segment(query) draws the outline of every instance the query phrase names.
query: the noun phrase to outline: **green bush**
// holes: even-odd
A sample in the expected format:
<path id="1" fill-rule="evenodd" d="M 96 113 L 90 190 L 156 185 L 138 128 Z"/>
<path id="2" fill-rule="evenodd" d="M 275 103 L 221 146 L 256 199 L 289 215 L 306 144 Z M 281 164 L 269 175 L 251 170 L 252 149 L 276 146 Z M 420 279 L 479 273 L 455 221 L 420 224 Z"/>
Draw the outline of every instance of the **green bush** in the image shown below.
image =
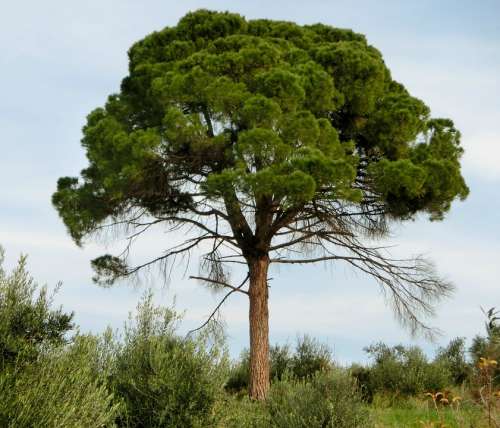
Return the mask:
<path id="1" fill-rule="evenodd" d="M 285 374 L 293 371 L 293 358 L 291 350 L 289 344 L 283 345 L 275 345 L 270 347 L 270 378 L 273 380 L 281 380 Z"/>
<path id="2" fill-rule="evenodd" d="M 316 340 L 306 335 L 298 339 L 294 355 L 292 356 L 291 371 L 296 379 L 305 379 L 314 376 L 317 372 L 327 370 L 332 367 L 332 357 L 331 352 L 327 345 L 323 344 Z"/>
<path id="3" fill-rule="evenodd" d="M 63 313 L 61 308 L 57 309 L 52 308 L 52 296 L 48 295 L 46 287 L 39 287 L 26 270 L 26 257 L 21 257 L 16 268 L 8 275 L 2 270 L 3 252 L 0 246 L 0 372 L 10 366 L 35 360 L 40 351 L 61 345 L 65 342 L 65 334 L 73 328 L 71 321 L 74 315 Z"/>
<path id="4" fill-rule="evenodd" d="M 486 358 L 494 360 L 499 363 L 493 373 L 493 382 L 496 386 L 500 386 L 500 325 L 498 322 L 500 318 L 500 312 L 494 307 L 484 312 L 487 318 L 487 320 L 485 324 L 486 336 L 482 336 L 478 335 L 474 337 L 469 351 L 472 357 L 474 368 L 474 382 L 477 382 L 480 375 L 478 368 L 478 364 L 481 358 Z"/>
<path id="5" fill-rule="evenodd" d="M 471 364 L 467 360 L 466 354 L 465 339 L 463 338 L 455 338 L 445 347 L 439 349 L 436 355 L 435 362 L 444 365 L 450 373 L 453 384 L 459 386 L 471 380 L 472 370 Z"/>
<path id="6" fill-rule="evenodd" d="M 207 337 L 200 337 L 192 339 L 179 337 L 175 333 L 177 316 L 172 310 L 153 307 L 152 295 L 148 294 L 139 305 L 136 320 L 126 327 L 124 341 L 117 353 L 115 370 L 112 379 L 113 390 L 123 399 L 124 410 L 118 422 L 119 426 L 132 427 L 206 427 L 215 425 L 217 416 L 214 410 L 221 396 L 227 373 L 226 357 L 218 341 L 209 345 Z"/>
<path id="7" fill-rule="evenodd" d="M 332 358 L 330 349 L 325 345 L 307 336 L 298 337 L 294 351 L 292 352 L 289 345 L 275 345 L 270 347 L 270 377 L 272 382 L 281 380 L 285 374 L 298 379 L 305 379 L 313 376 L 316 372 L 329 369 L 333 366 Z M 249 352 L 245 349 L 241 354 L 239 360 L 231 367 L 230 375 L 226 384 L 226 389 L 231 392 L 239 392 L 247 389 L 249 380 Z"/>
<path id="8" fill-rule="evenodd" d="M 323 372 L 318 372 L 309 378 L 304 380 L 284 379 L 273 384 L 271 390 L 267 405 L 270 416 L 270 426 L 288 428 L 302 427 L 306 428 L 324 427 L 347 428 L 360 428 L 368 425 L 368 413 L 362 402 L 360 393 L 355 381 L 346 370 L 331 369 Z"/>
<path id="9" fill-rule="evenodd" d="M 364 401 L 370 403 L 372 402 L 374 393 L 373 386 L 370 381 L 371 381 L 371 368 L 358 364 L 352 364 L 350 368 L 349 367 L 349 372 L 356 381 L 359 387 L 360 393 Z"/>
<path id="10" fill-rule="evenodd" d="M 416 347 L 405 347 L 401 345 L 390 347 L 380 342 L 365 349 L 375 362 L 363 372 L 358 368 L 352 373 L 359 376 L 358 380 L 367 395 L 371 397 L 377 392 L 386 392 L 406 396 L 421 394 L 425 392 L 441 390 L 452 384 L 452 377 L 448 366 L 442 361 L 429 362 L 420 348 Z"/>
<path id="11" fill-rule="evenodd" d="M 231 393 L 245 393 L 248 387 L 249 381 L 249 353 L 248 349 L 244 349 L 241 353 L 239 359 L 235 361 L 233 361 L 229 370 L 229 375 L 225 385 L 226 390 Z"/>
<path id="12" fill-rule="evenodd" d="M 35 362 L 23 365 L 21 369 L 10 368 L 0 376 L 0 427 L 58 427 L 62 428 L 105 427 L 112 427 L 119 410 L 119 405 L 106 385 L 105 373 L 96 369 L 99 360 L 100 346 L 98 339 L 91 336 L 77 336 L 72 344 L 39 355 Z"/>
<path id="13" fill-rule="evenodd" d="M 221 418 L 218 427 L 223 428 L 269 428 L 271 425 L 269 412 L 265 402 L 254 401 L 249 399 L 246 395 L 240 397 L 232 395 L 227 395 L 225 400 L 220 402 L 220 406 Z"/>

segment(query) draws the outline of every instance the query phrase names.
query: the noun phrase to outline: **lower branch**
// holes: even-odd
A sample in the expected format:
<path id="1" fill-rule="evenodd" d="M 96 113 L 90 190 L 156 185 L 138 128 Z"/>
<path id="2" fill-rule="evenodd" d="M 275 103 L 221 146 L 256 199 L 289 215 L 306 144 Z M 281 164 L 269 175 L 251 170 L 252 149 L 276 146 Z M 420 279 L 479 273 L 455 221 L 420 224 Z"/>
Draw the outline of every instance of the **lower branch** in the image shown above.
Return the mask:
<path id="1" fill-rule="evenodd" d="M 195 329 L 189 331 L 186 336 L 188 336 L 202 329 L 207 326 L 217 313 L 223 304 L 228 298 L 232 294 L 235 292 L 241 292 L 245 294 L 249 294 L 247 292 L 241 289 L 249 279 L 249 273 L 247 275 L 241 284 L 237 287 L 229 286 L 231 289 L 221 300 L 213 311 L 207 319 L 202 325 Z M 199 279 L 196 277 L 190 277 L 193 278 Z M 202 279 L 205 280 L 207 279 Z"/>

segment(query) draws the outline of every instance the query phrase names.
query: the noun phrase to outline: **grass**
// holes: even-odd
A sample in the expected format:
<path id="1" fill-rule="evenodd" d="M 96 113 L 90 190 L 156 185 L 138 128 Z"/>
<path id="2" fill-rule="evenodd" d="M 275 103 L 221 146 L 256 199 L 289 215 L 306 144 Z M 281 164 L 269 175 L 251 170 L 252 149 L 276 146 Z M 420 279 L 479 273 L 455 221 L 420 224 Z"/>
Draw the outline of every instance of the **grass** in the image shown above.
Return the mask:
<path id="1" fill-rule="evenodd" d="M 384 407 L 370 406 L 371 416 L 375 428 L 410 428 L 414 427 L 423 428 L 478 428 L 487 427 L 482 410 L 478 407 L 474 405 L 465 405 L 457 410 L 449 408 L 441 408 L 438 413 L 427 401 L 412 399 L 397 405 L 393 405 L 389 407 Z"/>

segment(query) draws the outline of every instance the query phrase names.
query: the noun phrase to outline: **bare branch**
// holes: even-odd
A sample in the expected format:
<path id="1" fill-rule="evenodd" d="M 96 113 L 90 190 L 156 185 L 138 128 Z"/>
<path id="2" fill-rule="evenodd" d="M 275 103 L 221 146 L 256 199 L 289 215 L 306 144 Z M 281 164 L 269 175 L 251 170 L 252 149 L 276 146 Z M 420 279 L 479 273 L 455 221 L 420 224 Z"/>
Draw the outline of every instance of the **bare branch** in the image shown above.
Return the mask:
<path id="1" fill-rule="evenodd" d="M 226 288 L 228 288 L 234 291 L 234 292 L 238 292 L 249 295 L 247 291 L 240 288 L 242 286 L 236 287 L 231 285 L 225 282 L 217 281 L 206 277 L 194 276 L 190 276 L 189 278 L 211 283 L 218 285 L 220 285 Z"/>
<path id="2" fill-rule="evenodd" d="M 250 276 L 249 272 L 241 284 L 230 291 L 223 297 L 216 307 L 212 312 L 204 323 L 199 327 L 195 329 L 189 331 L 186 336 L 188 336 L 195 332 L 200 330 L 209 324 L 209 323 L 217 313 L 223 304 L 227 299 L 230 295 L 237 291 L 241 291 L 241 287 L 247 282 Z"/>

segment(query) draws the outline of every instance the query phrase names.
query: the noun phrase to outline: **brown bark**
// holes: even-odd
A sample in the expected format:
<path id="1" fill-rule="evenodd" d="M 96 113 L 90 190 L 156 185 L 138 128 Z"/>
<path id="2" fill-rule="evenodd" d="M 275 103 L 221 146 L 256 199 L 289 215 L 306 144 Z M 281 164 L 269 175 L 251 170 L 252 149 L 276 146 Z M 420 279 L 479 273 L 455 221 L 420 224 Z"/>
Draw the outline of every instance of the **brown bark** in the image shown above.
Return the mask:
<path id="1" fill-rule="evenodd" d="M 250 300 L 249 318 L 250 334 L 250 370 L 249 393 L 250 398 L 256 400 L 265 400 L 269 389 L 269 324 L 268 301 L 268 288 L 267 279 L 269 263 L 269 259 L 267 255 L 250 261 L 249 265 L 250 275 L 249 300 Z"/>

